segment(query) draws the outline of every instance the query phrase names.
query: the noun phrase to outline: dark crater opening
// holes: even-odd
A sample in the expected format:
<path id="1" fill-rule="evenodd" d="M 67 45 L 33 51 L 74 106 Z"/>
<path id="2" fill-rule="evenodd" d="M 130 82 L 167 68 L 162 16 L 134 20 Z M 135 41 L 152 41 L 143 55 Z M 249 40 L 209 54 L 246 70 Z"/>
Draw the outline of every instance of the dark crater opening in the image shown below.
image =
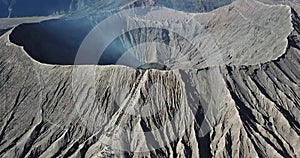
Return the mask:
<path id="1" fill-rule="evenodd" d="M 83 40 L 88 33 L 93 27 L 87 19 L 81 19 L 79 20 L 52 20 L 46 21 L 39 23 L 26 24 L 22 24 L 15 28 L 9 37 L 11 42 L 24 47 L 25 51 L 34 59 L 42 63 L 52 64 L 67 65 L 73 65 L 76 55 L 78 49 Z"/>
<path id="2" fill-rule="evenodd" d="M 79 48 L 84 39 L 93 28 L 92 23 L 88 19 L 82 18 L 84 19 L 72 20 L 66 20 L 62 19 L 45 21 L 40 23 L 22 24 L 14 29 L 9 37 L 11 42 L 24 47 L 25 51 L 34 59 L 39 62 L 48 64 L 67 65 L 74 65 L 75 59 Z M 123 34 L 115 39 L 110 44 L 105 50 L 98 61 L 98 65 L 116 65 L 119 59 L 127 50 L 135 45 L 155 41 L 169 45 L 170 39 L 168 30 L 161 29 L 155 31 L 155 28 L 140 28 Z M 141 63 L 138 67 L 136 66 L 137 69 L 151 69 L 168 70 L 167 66 L 158 62 L 152 62 L 150 63 Z M 156 34 L 151 38 L 146 37 L 145 32 L 151 33 L 156 32 Z M 128 59 L 128 63 L 137 61 L 135 55 Z M 96 63 L 83 63 L 86 65 L 93 65 Z M 130 39 L 131 35 L 135 35 L 134 39 Z M 123 45 L 126 40 L 127 45 Z M 134 41 L 139 38 L 138 42 Z"/>
<path id="3" fill-rule="evenodd" d="M 155 62 L 149 62 L 151 63 L 146 63 L 138 67 L 137 69 L 141 69 L 145 70 L 152 69 L 164 70 L 168 70 L 169 68 L 165 65 L 161 63 Z"/>

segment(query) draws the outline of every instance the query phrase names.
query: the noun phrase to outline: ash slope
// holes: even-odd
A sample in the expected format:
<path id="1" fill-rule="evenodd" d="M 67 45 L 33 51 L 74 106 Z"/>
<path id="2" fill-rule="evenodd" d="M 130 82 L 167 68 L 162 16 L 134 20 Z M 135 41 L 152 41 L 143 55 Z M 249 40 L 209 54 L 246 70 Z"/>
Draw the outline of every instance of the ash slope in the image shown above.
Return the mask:
<path id="1" fill-rule="evenodd" d="M 231 60 L 236 62 L 227 62 L 226 53 L 224 61 L 210 65 L 206 68 L 180 69 L 173 67 L 171 71 L 137 70 L 122 66 L 71 66 L 45 65 L 32 60 L 21 47 L 17 46 L 9 41 L 9 32 L 2 36 L 0 44 L 1 51 L 0 62 L 1 86 L 0 107 L 0 157 L 100 157 L 115 156 L 138 157 L 142 156 L 157 157 L 291 157 L 300 157 L 300 152 L 298 148 L 300 144 L 300 97 L 300 56 L 299 52 L 300 28 L 300 21 L 297 14 L 285 6 L 262 6 L 254 1 L 237 1 L 239 2 L 208 14 L 210 25 L 207 26 L 212 32 L 224 29 L 221 24 L 222 16 L 232 8 L 240 8 L 239 11 L 244 10 L 247 5 L 257 8 L 261 7 L 261 12 L 255 16 L 251 10 L 241 14 L 236 11 L 231 13 L 227 18 L 253 18 L 254 22 L 264 14 L 282 22 L 282 32 L 275 42 L 273 38 L 264 38 L 260 43 L 275 47 L 262 56 L 260 61 L 237 60 L 240 56 L 236 56 Z M 184 134 L 180 136 L 170 143 L 150 152 L 130 152 L 114 150 L 105 142 L 104 137 L 108 135 L 116 124 L 128 129 L 146 131 L 162 125 L 166 119 L 174 118 L 174 112 L 184 110 L 188 106 L 195 112 L 195 120 L 188 124 Z M 140 100 L 138 107 L 146 104 L 147 97 L 156 94 L 148 90 L 150 82 L 163 83 L 169 96 L 166 101 L 167 110 L 163 111 L 158 117 L 151 118 L 140 118 L 124 113 L 124 109 L 129 109 L 128 105 L 118 105 L 115 101 L 120 88 L 130 96 L 128 99 L 136 99 Z M 237 20 L 236 27 L 231 27 L 229 33 L 241 35 L 245 32 L 252 36 L 251 27 Z M 130 135 L 132 140 L 143 140 L 132 143 L 131 149 L 136 149 L 149 141 L 145 135 Z M 163 138 L 168 137 L 170 133 L 175 133 L 180 124 L 176 124 L 160 135 L 161 140 L 156 142 L 163 144 Z M 204 117 L 203 109 L 208 111 L 211 102 L 215 103 L 213 109 L 219 111 L 208 117 Z M 95 71 L 96 83 L 92 85 L 84 78 Z M 202 125 L 206 122 L 213 122 L 211 130 L 206 133 Z M 74 71 L 80 71 L 81 76 L 78 84 L 74 84 Z M 181 112 L 178 122 L 194 117 Z M 225 46 L 239 48 L 233 40 Z M 192 98 L 199 100 L 200 105 L 187 102 Z M 228 54 L 243 56 L 234 49 Z M 262 28 L 263 31 L 273 31 L 280 28 Z M 222 39 L 226 34 L 216 33 L 217 38 Z M 95 91 L 95 100 L 88 95 Z M 256 53 L 250 50 L 246 56 Z M 187 87 L 193 87 L 192 94 Z M 254 37 L 253 42 L 262 37 Z M 268 18 L 261 22 L 270 22 Z M 275 50 L 278 41 L 280 47 Z M 240 43 L 241 46 L 248 43 Z M 260 51 L 260 55 L 266 51 Z M 221 102 L 216 99 L 222 98 Z"/>

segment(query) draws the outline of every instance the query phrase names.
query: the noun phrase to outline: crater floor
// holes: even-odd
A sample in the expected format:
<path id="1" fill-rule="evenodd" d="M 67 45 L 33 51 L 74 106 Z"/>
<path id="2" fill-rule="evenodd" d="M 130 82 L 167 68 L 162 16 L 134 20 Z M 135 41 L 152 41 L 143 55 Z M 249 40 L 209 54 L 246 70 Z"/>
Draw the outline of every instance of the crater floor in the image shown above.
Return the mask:
<path id="1" fill-rule="evenodd" d="M 229 5 L 205 14 L 193 14 L 181 12 L 175 17 L 165 12 L 163 19 L 161 26 L 175 29 L 179 27 L 179 31 L 168 31 L 151 27 L 131 30 L 113 39 L 104 52 L 97 65 L 73 65 L 76 51 L 80 49 L 81 42 L 92 27 L 88 21 L 53 20 L 34 24 L 22 24 L 0 36 L 0 157 L 153 157 L 290 157 L 295 158 L 300 157 L 300 42 L 300 19 L 297 13 L 288 6 L 278 5 L 268 5 L 252 0 L 238 0 Z M 121 16 L 114 18 L 126 20 L 130 29 L 152 23 L 141 19 L 131 18 L 125 19 Z M 146 70 L 134 69 L 128 66 L 153 67 L 152 63 L 162 63 L 153 65 L 160 68 L 167 66 L 168 71 Z M 103 33 L 93 38 L 91 43 L 101 45 L 100 39 L 104 39 Z M 162 15 L 160 9 L 152 15 Z M 155 19 L 162 16 L 151 16 Z"/>

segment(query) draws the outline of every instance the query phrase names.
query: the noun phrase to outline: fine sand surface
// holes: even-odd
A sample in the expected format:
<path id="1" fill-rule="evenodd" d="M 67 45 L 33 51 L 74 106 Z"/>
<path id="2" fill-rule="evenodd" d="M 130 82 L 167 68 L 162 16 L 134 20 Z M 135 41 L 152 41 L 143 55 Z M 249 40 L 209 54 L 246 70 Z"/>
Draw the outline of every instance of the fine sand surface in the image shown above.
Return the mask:
<path id="1" fill-rule="evenodd" d="M 110 53 L 116 51 L 114 44 L 120 49 L 118 41 L 112 42 L 107 53 L 103 53 L 103 62 L 109 63 L 102 65 L 81 65 L 67 64 L 72 60 L 68 58 L 68 53 L 75 55 L 82 49 L 98 50 L 97 41 L 100 46 L 105 34 L 109 34 L 109 30 L 90 39 L 93 47 L 84 47 L 85 38 L 74 37 L 74 43 L 69 43 L 73 36 L 61 36 L 50 27 L 57 24 L 55 20 L 51 22 L 33 25 L 34 27 L 46 29 L 35 34 L 30 25 L 21 25 L 0 36 L 0 157 L 208 157 L 300 157 L 300 22 L 300 18 L 291 7 L 284 5 L 272 5 L 252 0 L 239 0 L 209 13 L 195 14 L 180 12 L 174 16 L 169 9 L 158 10 L 152 16 L 161 21 L 160 25 L 175 30 L 167 32 L 163 29 L 146 28 L 133 30 L 117 38 L 122 44 L 122 49 L 113 61 L 108 61 Z M 136 69 L 132 61 L 137 60 L 142 63 L 159 62 L 167 66 L 168 70 L 146 69 Z M 129 28 L 137 28 L 146 24 L 152 26 L 152 22 L 143 19 L 114 17 L 126 21 Z M 47 55 L 62 59 L 59 63 L 51 63 Z M 91 52 L 87 51 L 81 57 L 88 60 Z M 44 48 L 34 50 L 26 40 L 33 41 L 35 48 Z M 76 46 L 78 50 L 66 51 L 66 45 L 72 49 Z M 61 43 L 61 38 L 65 38 L 66 44 Z M 130 51 L 131 56 L 122 56 Z M 24 37 L 18 33 L 29 33 Z M 65 34 L 72 35 L 72 29 Z M 45 32 L 50 34 L 41 37 Z"/>

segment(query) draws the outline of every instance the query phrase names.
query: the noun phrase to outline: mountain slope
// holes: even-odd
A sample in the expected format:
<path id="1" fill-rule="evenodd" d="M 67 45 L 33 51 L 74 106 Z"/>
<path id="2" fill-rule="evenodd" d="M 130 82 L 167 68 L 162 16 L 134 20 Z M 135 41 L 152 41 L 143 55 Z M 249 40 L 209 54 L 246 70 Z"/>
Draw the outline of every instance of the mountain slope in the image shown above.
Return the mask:
<path id="1" fill-rule="evenodd" d="M 192 17 L 203 25 L 190 34 L 202 49 L 192 51 L 181 49 L 183 57 L 179 56 L 167 65 L 170 70 L 162 71 L 153 69 L 144 70 L 118 65 L 95 66 L 91 65 L 56 65 L 44 64 L 32 59 L 22 46 L 18 46 L 10 41 L 12 35 L 17 28 L 4 34 L 0 39 L 0 71 L 1 77 L 0 84 L 1 90 L 0 103 L 0 157 L 122 157 L 270 157 L 300 157 L 300 124 L 300 52 L 300 18 L 291 8 L 283 5 L 274 6 L 264 5 L 252 0 L 241 0 L 207 14 L 187 14 L 188 19 Z M 123 35 L 120 39 L 126 41 L 151 41 L 165 36 L 162 31 L 149 29 L 130 32 L 129 37 Z M 184 48 L 187 44 L 183 38 L 169 33 L 170 46 L 178 44 Z M 138 59 L 150 60 L 152 54 L 145 52 L 144 55 L 134 54 Z M 209 39 L 215 39 L 218 50 L 214 45 L 204 44 Z M 149 31 L 156 36 L 144 36 Z M 206 62 L 199 62 L 204 55 Z M 181 24 L 187 19 L 183 16 Z M 175 24 L 166 20 L 171 26 Z"/>

